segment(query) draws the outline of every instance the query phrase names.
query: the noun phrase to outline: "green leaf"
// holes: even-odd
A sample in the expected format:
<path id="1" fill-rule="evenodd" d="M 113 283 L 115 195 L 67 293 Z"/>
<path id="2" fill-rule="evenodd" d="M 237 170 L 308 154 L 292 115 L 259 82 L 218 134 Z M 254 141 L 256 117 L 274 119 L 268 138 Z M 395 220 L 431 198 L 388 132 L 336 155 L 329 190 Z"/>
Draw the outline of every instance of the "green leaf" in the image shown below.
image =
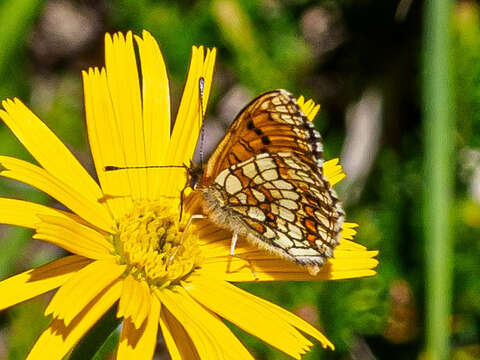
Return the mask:
<path id="1" fill-rule="evenodd" d="M 116 317 L 117 308 L 114 306 L 104 316 L 82 339 L 73 350 L 68 360 L 100 359 L 106 358 L 103 354 L 107 354 L 109 349 L 115 349 L 118 339 L 118 335 L 117 328 L 119 327 L 121 320 Z"/>

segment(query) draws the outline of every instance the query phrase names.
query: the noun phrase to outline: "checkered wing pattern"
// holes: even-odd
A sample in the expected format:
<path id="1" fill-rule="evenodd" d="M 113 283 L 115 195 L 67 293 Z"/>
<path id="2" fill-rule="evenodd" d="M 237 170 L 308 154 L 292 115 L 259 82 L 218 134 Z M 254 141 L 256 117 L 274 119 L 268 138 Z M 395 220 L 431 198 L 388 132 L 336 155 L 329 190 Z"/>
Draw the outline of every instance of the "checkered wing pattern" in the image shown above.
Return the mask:
<path id="1" fill-rule="evenodd" d="M 325 259 L 332 256 L 342 228 L 344 213 L 335 193 L 323 175 L 322 145 L 320 136 L 298 106 L 295 99 L 286 91 L 278 90 L 261 95 L 247 106 L 236 119 L 210 159 L 205 170 L 199 187 L 206 201 L 205 210 L 217 224 L 240 234 L 259 246 L 302 265 L 322 265 Z"/>
<path id="2" fill-rule="evenodd" d="M 321 169 L 323 162 L 323 148 L 320 135 L 315 129 L 312 122 L 308 120 L 298 106 L 294 97 L 284 90 L 275 90 L 264 94 L 255 99 L 242 110 L 234 121 L 216 150 L 209 159 L 204 174 L 205 181 L 213 181 L 212 177 L 218 175 L 222 170 L 246 160 L 260 153 L 270 153 L 287 152 L 295 154 L 305 163 Z"/>

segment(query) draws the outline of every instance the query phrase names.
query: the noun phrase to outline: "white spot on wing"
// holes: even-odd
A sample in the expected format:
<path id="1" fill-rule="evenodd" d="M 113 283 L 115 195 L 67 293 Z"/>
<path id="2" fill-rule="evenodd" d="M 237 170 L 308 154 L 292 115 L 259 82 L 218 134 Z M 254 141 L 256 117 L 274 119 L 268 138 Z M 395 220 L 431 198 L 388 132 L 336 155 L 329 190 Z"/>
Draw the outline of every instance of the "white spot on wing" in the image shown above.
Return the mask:
<path id="1" fill-rule="evenodd" d="M 265 200 L 265 195 L 261 192 L 257 190 L 252 188 L 251 190 L 255 198 L 260 202 L 264 202 Z"/>
<path id="2" fill-rule="evenodd" d="M 290 231 L 289 233 L 291 237 L 297 239 L 297 240 L 301 240 L 303 235 L 302 232 L 299 227 L 291 223 L 288 223 L 287 226 Z"/>
<path id="3" fill-rule="evenodd" d="M 274 105 L 280 105 L 281 103 L 280 99 L 277 97 L 273 97 L 272 100 L 271 100 Z"/>
<path id="4" fill-rule="evenodd" d="M 271 157 L 266 157 L 268 158 L 257 158 L 256 163 L 259 168 L 262 171 L 270 169 L 276 168 L 277 166 L 274 161 Z"/>
<path id="5" fill-rule="evenodd" d="M 286 199 L 294 200 L 298 200 L 300 197 L 301 196 L 297 193 L 293 191 L 287 191 L 283 190 L 285 191 L 281 191 L 282 197 Z"/>
<path id="6" fill-rule="evenodd" d="M 277 238 L 275 241 L 275 243 L 279 246 L 283 248 L 288 248 L 292 246 L 293 246 L 293 242 L 288 238 L 288 236 L 281 232 L 277 232 Z"/>
<path id="7" fill-rule="evenodd" d="M 270 189 L 275 189 L 274 185 L 270 182 L 267 182 L 262 185 L 266 188 L 264 189 L 272 190 Z"/>
<path id="8" fill-rule="evenodd" d="M 261 222 L 265 221 L 266 217 L 262 210 L 257 207 L 250 207 L 248 211 L 248 216 L 252 218 Z"/>
<path id="9" fill-rule="evenodd" d="M 271 239 L 275 237 L 276 236 L 275 232 L 270 228 L 271 227 L 265 226 L 265 230 L 266 229 L 264 234 L 262 235 L 265 237 L 269 239 Z"/>
<path id="10" fill-rule="evenodd" d="M 318 220 L 323 224 L 326 229 L 330 228 L 330 224 L 327 218 L 319 212 L 317 210 L 315 213 L 317 220 Z"/>
<path id="11" fill-rule="evenodd" d="M 297 123 L 295 121 L 290 114 L 283 114 L 283 112 L 280 116 L 280 118 L 284 121 L 289 124 L 293 124 Z"/>
<path id="12" fill-rule="evenodd" d="M 244 193 L 242 192 L 238 194 L 237 197 L 241 204 L 247 204 L 247 195 Z"/>
<path id="13" fill-rule="evenodd" d="M 296 162 L 292 159 L 290 158 L 284 158 L 285 163 L 290 167 L 296 169 L 302 169 L 302 167 Z"/>
<path id="14" fill-rule="evenodd" d="M 294 247 L 288 250 L 288 251 L 291 255 L 296 256 L 304 256 L 315 255 L 320 256 L 319 252 L 316 249 L 312 248 L 296 248 Z"/>
<path id="15" fill-rule="evenodd" d="M 274 180 L 278 179 L 278 172 L 274 169 L 269 169 L 271 170 L 264 171 L 262 174 L 263 178 L 268 181 Z"/>
<path id="16" fill-rule="evenodd" d="M 293 185 L 284 180 L 276 180 L 271 182 L 273 183 L 273 184 L 277 189 L 282 190 L 289 190 L 293 189 Z"/>
<path id="17" fill-rule="evenodd" d="M 254 177 L 253 180 L 255 184 L 261 184 L 265 183 L 265 180 L 259 175 L 258 175 Z"/>
<path id="18" fill-rule="evenodd" d="M 257 170 L 253 162 L 251 162 L 242 167 L 242 171 L 245 176 L 251 179 L 252 178 L 256 175 L 257 175 Z"/>
<path id="19" fill-rule="evenodd" d="M 295 220 L 295 216 L 293 212 L 284 208 L 280 207 L 279 210 L 279 216 L 284 219 L 290 222 L 292 222 Z"/>
<path id="20" fill-rule="evenodd" d="M 229 170 L 230 169 L 225 169 L 216 177 L 215 182 L 221 186 L 224 187 L 225 183 L 225 179 L 228 174 L 230 173 Z"/>
<path id="21" fill-rule="evenodd" d="M 302 248 L 306 247 L 306 244 L 301 242 L 302 241 L 300 241 L 293 239 L 294 245 L 295 247 L 299 247 Z"/>
<path id="22" fill-rule="evenodd" d="M 271 190 L 270 192 L 271 196 L 275 199 L 281 199 L 282 197 L 281 192 L 278 190 Z"/>
<path id="23" fill-rule="evenodd" d="M 240 191 L 241 191 L 242 187 L 240 180 L 234 175 L 233 174 L 229 174 L 226 178 L 225 183 L 225 188 L 228 194 L 234 194 Z"/>
<path id="24" fill-rule="evenodd" d="M 277 228 L 283 232 L 288 232 L 288 230 L 286 226 L 286 221 L 283 219 L 279 217 L 278 216 L 276 220 Z"/>
<path id="25" fill-rule="evenodd" d="M 273 203 L 270 206 L 271 211 L 274 215 L 278 215 L 279 213 L 279 209 L 277 205 Z"/>
<path id="26" fill-rule="evenodd" d="M 279 203 L 281 206 L 291 210 L 296 210 L 298 209 L 298 205 L 295 201 L 287 199 L 281 199 L 280 198 Z"/>

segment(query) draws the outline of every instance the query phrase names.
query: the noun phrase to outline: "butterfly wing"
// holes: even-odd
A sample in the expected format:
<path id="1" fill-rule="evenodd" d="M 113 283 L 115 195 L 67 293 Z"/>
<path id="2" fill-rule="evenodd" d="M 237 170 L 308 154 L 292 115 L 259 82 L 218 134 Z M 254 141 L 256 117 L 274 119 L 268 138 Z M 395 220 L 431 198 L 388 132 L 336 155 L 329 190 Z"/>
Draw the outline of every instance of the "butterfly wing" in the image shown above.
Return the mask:
<path id="1" fill-rule="evenodd" d="M 302 265 L 322 265 L 326 257 L 331 257 L 341 231 L 344 216 L 343 211 L 336 197 L 331 195 L 328 182 L 308 164 L 292 153 L 281 152 L 260 154 L 224 170 L 219 174 L 212 185 L 204 189 L 207 208 L 215 221 L 253 241 L 259 246 Z"/>
<path id="2" fill-rule="evenodd" d="M 338 242 L 344 217 L 344 213 L 335 193 L 323 175 L 322 143 L 320 135 L 302 112 L 292 95 L 282 89 L 263 94 L 254 100 L 239 114 L 207 163 L 199 188 L 203 194 L 206 201 L 205 209 L 211 219 L 219 225 L 245 236 L 258 245 L 300 264 L 309 265 L 322 265 L 325 258 L 333 256 L 333 249 Z"/>
<path id="3" fill-rule="evenodd" d="M 320 168 L 323 163 L 323 148 L 320 135 L 315 129 L 311 121 L 309 121 L 300 109 L 294 97 L 285 90 L 275 90 L 259 96 L 244 108 L 233 122 L 225 136 L 209 159 L 204 172 L 204 183 L 211 183 L 215 177 L 223 170 L 233 165 L 241 162 L 261 153 L 270 153 L 287 152 L 294 153 L 306 163 Z"/>

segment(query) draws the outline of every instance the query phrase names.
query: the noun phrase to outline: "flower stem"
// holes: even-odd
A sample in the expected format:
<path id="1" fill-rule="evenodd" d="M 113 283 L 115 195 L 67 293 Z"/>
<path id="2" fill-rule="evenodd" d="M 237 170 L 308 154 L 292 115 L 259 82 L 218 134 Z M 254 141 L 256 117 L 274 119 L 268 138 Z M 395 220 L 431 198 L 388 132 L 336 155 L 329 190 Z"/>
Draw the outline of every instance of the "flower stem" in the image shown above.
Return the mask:
<path id="1" fill-rule="evenodd" d="M 454 133 L 452 98 L 450 44 L 451 40 L 450 25 L 452 5 L 451 0 L 427 0 L 425 7 L 425 13 L 423 53 L 423 102 L 425 154 L 424 225 L 426 273 L 426 343 L 427 359 L 449 359 L 449 318 L 451 303 L 452 260 L 452 236 L 451 211 L 453 195 L 454 165 L 453 161 Z"/>

